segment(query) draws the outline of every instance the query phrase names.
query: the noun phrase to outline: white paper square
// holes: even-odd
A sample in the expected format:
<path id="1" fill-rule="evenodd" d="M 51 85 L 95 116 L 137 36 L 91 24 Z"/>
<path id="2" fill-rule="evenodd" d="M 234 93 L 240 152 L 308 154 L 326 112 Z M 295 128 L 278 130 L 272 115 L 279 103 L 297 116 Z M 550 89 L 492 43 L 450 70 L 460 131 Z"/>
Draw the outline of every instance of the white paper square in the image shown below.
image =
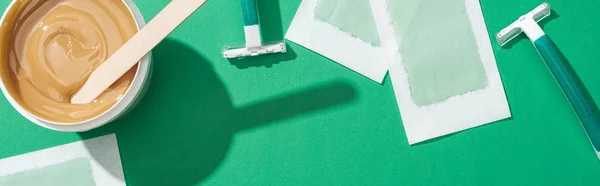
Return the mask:
<path id="1" fill-rule="evenodd" d="M 297 12 L 285 37 L 287 39 L 306 48 L 322 55 L 340 64 L 381 84 L 388 70 L 388 65 L 391 59 L 389 53 L 395 50 L 395 43 L 390 38 L 394 37 L 391 29 L 380 28 L 387 25 L 385 19 L 388 19 L 386 14 L 382 10 L 386 8 L 384 2 L 380 0 L 371 0 L 370 3 L 375 21 L 378 28 L 379 37 L 381 41 L 381 46 L 377 47 L 367 43 L 351 35 L 328 23 L 318 20 L 315 16 L 315 9 L 319 0 L 303 0 Z"/>
<path id="2" fill-rule="evenodd" d="M 480 56 L 489 82 L 487 87 L 484 89 L 452 97 L 440 103 L 428 106 L 422 107 L 415 105 L 412 99 L 407 75 L 400 55 L 394 55 L 394 59 L 390 66 L 390 76 L 408 139 L 409 144 L 413 144 L 434 138 L 472 128 L 503 119 L 511 117 L 511 115 L 505 93 L 492 49 L 486 26 L 483 17 L 479 0 L 466 0 L 467 13 L 472 25 Z"/>
<path id="3" fill-rule="evenodd" d="M 115 133 L 108 135 L 82 141 L 67 144 L 29 153 L 7 158 L 0 160 L 0 177 L 14 174 L 34 169 L 41 168 L 62 163 L 79 158 L 85 158 L 89 160 L 94 180 L 97 186 L 126 186 Z"/>

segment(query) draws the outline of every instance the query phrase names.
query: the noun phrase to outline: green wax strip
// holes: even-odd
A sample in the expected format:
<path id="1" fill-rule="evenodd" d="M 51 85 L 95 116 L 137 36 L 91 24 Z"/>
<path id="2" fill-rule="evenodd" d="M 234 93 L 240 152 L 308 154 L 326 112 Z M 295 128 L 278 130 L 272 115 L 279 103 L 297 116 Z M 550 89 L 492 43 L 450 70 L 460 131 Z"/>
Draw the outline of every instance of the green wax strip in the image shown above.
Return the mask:
<path id="1" fill-rule="evenodd" d="M 44 186 L 42 185 L 61 186 L 73 185 L 80 186 L 94 186 L 95 184 L 90 164 L 87 158 L 78 158 L 69 161 L 54 165 L 43 167 L 5 176 L 0 177 L 0 185 L 21 186 Z"/>
<path id="2" fill-rule="evenodd" d="M 412 97 L 415 104 L 419 106 L 426 106 L 444 101 L 451 97 L 485 88 L 488 84 L 486 73 L 481 60 L 473 31 L 468 16 L 464 0 L 433 0 L 407 1 L 388 0 L 390 10 L 397 40 L 407 73 Z"/>
<path id="3" fill-rule="evenodd" d="M 315 12 L 316 18 L 332 25 L 349 34 L 375 46 L 380 46 L 381 43 L 378 32 L 369 1 L 370 0 L 319 0 Z"/>

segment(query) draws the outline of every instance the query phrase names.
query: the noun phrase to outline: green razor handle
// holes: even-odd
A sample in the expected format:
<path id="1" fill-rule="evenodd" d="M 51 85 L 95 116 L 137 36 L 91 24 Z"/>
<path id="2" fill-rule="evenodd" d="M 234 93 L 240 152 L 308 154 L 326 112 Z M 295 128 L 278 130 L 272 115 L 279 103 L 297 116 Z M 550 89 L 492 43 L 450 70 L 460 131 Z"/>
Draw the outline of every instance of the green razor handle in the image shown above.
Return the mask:
<path id="1" fill-rule="evenodd" d="M 281 53 L 285 53 L 287 50 L 286 44 L 282 41 L 272 42 L 267 42 L 263 43 L 259 17 L 258 0 L 241 0 L 242 17 L 245 39 L 245 45 L 224 46 L 222 53 L 224 58 L 240 58 L 256 56 L 268 54 Z"/>
<path id="2" fill-rule="evenodd" d="M 533 42 L 535 47 L 543 59 L 568 100 L 588 135 L 589 138 L 596 151 L 600 150 L 600 112 L 590 95 L 584 88 L 583 84 L 577 76 L 575 72 L 563 55 L 549 37 L 545 34 Z"/>
<path id="3" fill-rule="evenodd" d="M 246 41 L 246 48 L 257 48 L 262 46 L 262 41 L 260 28 L 259 24 L 259 20 L 257 0 L 241 0 L 241 4 L 244 28 L 245 35 Z"/>
<path id="4" fill-rule="evenodd" d="M 243 22 L 244 26 L 248 26 L 257 25 L 259 24 L 258 17 L 258 13 L 257 0 L 241 0 L 241 5 L 243 17 Z"/>
<path id="5" fill-rule="evenodd" d="M 503 46 L 523 32 L 531 40 L 533 44 L 562 90 L 570 105 L 584 129 L 595 151 L 596 155 L 600 158 L 600 112 L 597 106 L 572 67 L 554 43 L 544 32 L 538 24 L 541 20 L 549 17 L 553 13 L 550 6 L 546 1 L 533 10 L 524 15 L 504 29 L 497 33 L 496 38 L 498 42 Z"/>

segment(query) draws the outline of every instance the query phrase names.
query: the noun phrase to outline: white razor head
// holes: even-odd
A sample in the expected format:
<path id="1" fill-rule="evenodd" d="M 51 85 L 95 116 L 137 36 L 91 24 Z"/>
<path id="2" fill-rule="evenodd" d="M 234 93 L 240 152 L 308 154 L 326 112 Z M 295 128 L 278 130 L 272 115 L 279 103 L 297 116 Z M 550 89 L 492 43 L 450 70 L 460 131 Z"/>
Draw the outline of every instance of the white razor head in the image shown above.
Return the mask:
<path id="1" fill-rule="evenodd" d="M 521 25 L 521 21 L 525 19 L 530 18 L 538 22 L 549 16 L 551 14 L 551 10 L 550 5 L 546 2 L 544 2 L 533 10 L 526 14 L 522 16 L 516 21 L 496 34 L 496 38 L 498 43 L 502 46 L 503 46 L 511 40 L 515 38 L 520 34 L 522 33 Z"/>
<path id="2" fill-rule="evenodd" d="M 265 45 L 258 47 L 248 48 L 244 46 L 234 47 L 228 47 L 224 48 L 222 53 L 224 58 L 236 58 L 249 57 L 275 53 L 285 53 L 287 49 L 285 43 L 283 42 L 276 42 L 278 43 L 266 44 Z"/>

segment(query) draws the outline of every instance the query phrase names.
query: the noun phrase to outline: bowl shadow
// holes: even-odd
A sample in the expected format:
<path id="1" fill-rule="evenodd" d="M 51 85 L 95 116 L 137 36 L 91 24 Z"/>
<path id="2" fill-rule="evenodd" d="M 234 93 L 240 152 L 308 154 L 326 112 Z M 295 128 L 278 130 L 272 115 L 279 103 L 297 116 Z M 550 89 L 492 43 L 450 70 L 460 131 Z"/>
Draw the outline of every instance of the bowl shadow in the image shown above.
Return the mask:
<path id="1" fill-rule="evenodd" d="M 125 177 L 128 185 L 193 185 L 201 182 L 213 173 L 224 159 L 230 147 L 233 135 L 237 132 L 308 113 L 352 102 L 355 96 L 355 89 L 348 83 L 341 81 L 335 81 L 301 89 L 258 103 L 240 108 L 233 105 L 227 90 L 206 58 L 181 42 L 168 39 L 160 43 L 153 51 L 154 68 L 152 82 L 143 99 L 129 114 L 116 121 L 97 129 L 79 134 L 83 139 L 87 139 L 116 132 Z"/>

